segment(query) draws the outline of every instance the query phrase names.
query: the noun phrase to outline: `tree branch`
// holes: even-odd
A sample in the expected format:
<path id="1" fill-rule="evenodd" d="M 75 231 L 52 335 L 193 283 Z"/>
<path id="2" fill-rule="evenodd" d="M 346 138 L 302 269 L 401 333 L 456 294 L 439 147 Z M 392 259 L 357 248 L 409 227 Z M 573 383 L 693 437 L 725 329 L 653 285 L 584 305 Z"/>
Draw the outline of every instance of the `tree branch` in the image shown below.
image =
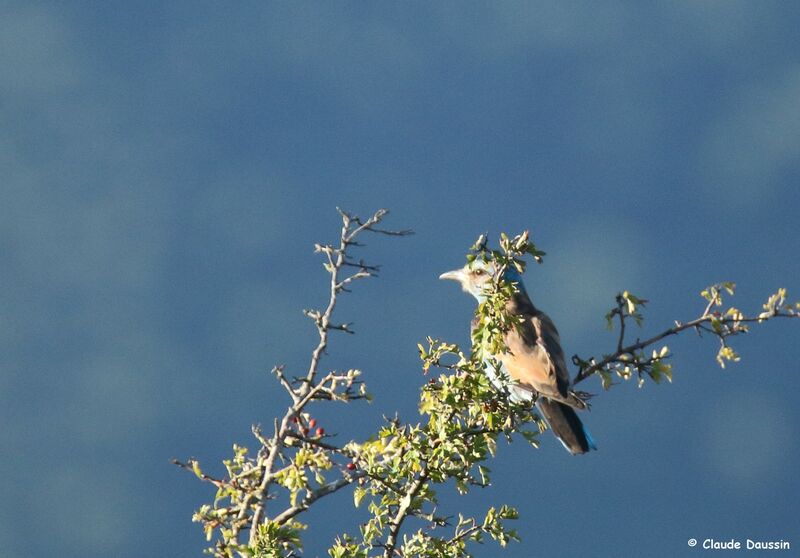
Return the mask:
<path id="1" fill-rule="evenodd" d="M 716 317 L 706 313 L 700 317 L 685 323 L 677 322 L 675 326 L 664 331 L 644 341 L 638 341 L 633 344 L 620 348 L 612 354 L 606 356 L 601 360 L 579 371 L 572 384 L 579 383 L 618 360 L 620 356 L 634 352 L 649 346 L 669 336 L 675 335 L 688 329 L 703 327 L 703 323 L 710 322 L 716 319 L 723 325 L 745 323 L 762 322 L 774 318 L 799 318 L 800 314 L 793 314 L 777 312 L 768 317 L 743 317 L 739 319 L 732 317 Z M 713 330 L 708 330 L 717 335 Z"/>
<path id="2" fill-rule="evenodd" d="M 344 487 L 361 478 L 366 476 L 366 472 L 360 471 L 354 473 L 348 477 L 344 477 L 334 482 L 329 483 L 316 490 L 310 492 L 300 503 L 288 508 L 273 518 L 272 521 L 276 523 L 281 524 L 296 516 L 306 510 L 316 501 L 326 496 L 334 493 Z"/>
<path id="3" fill-rule="evenodd" d="M 408 487 L 405 494 L 401 500 L 396 513 L 390 523 L 390 528 L 386 543 L 384 547 L 384 558 L 390 558 L 396 549 L 398 536 L 403 523 L 409 514 L 410 509 L 414 498 L 422 487 L 428 480 L 429 471 L 426 464 L 422 469 L 418 476 Z"/>

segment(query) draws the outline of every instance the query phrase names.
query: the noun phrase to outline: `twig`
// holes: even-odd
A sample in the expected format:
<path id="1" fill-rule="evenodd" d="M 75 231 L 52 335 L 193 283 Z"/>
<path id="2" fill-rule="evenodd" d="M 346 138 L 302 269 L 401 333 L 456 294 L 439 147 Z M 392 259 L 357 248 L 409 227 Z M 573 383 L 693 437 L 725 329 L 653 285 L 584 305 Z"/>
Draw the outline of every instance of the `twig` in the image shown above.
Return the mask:
<path id="1" fill-rule="evenodd" d="M 299 398 L 291 384 L 285 376 L 283 372 L 285 367 L 282 365 L 277 366 L 273 367 L 272 371 L 276 374 L 276 376 L 281 384 L 286 390 L 289 394 L 295 404 L 299 399 Z"/>
<path id="2" fill-rule="evenodd" d="M 198 476 L 201 480 L 209 482 L 218 487 L 223 487 L 227 485 L 227 483 L 221 479 L 218 479 L 201 472 L 195 468 L 196 460 L 192 459 L 185 463 L 175 458 L 171 459 L 171 463 L 179 467 L 192 472 Z"/>
<path id="3" fill-rule="evenodd" d="M 620 330 L 617 347 L 617 351 L 621 351 L 625 333 L 625 325 L 626 327 L 624 312 L 624 301 L 621 295 L 617 295 L 617 313 L 619 317 L 620 326 Z"/>
<path id="4" fill-rule="evenodd" d="M 362 477 L 366 476 L 366 472 L 360 471 L 348 476 L 323 486 L 316 490 L 312 491 L 299 503 L 288 508 L 273 518 L 272 521 L 276 523 L 281 524 L 285 522 L 306 510 L 316 501 L 328 495 L 332 494 Z"/>
<path id="5" fill-rule="evenodd" d="M 480 530 L 480 526 L 476 523 L 472 525 L 472 526 L 457 534 L 447 541 L 448 546 L 453 544 L 469 536 L 475 532 Z"/>

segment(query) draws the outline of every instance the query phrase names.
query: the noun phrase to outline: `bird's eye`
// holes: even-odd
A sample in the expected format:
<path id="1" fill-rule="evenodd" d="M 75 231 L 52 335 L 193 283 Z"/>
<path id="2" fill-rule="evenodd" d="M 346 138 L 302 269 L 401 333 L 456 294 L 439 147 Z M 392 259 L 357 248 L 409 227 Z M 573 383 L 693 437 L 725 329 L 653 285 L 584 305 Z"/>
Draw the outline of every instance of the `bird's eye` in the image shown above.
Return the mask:
<path id="1" fill-rule="evenodd" d="M 478 268 L 479 269 L 475 269 L 473 272 L 474 275 L 479 276 L 483 275 L 486 272 L 482 269 Z"/>

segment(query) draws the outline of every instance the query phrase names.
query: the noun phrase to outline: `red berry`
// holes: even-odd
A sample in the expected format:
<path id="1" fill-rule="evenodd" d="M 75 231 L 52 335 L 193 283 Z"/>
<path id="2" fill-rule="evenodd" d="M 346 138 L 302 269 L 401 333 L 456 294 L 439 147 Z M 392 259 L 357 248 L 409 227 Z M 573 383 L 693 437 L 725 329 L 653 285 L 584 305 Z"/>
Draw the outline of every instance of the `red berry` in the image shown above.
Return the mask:
<path id="1" fill-rule="evenodd" d="M 355 470 L 356 468 L 356 467 L 355 463 L 351 462 L 349 462 L 348 464 L 347 462 L 346 468 L 351 471 Z"/>
<path id="2" fill-rule="evenodd" d="M 324 428 L 320 427 L 316 429 L 316 434 L 319 438 L 320 437 L 324 436 L 325 432 Z"/>
<path id="3" fill-rule="evenodd" d="M 309 420 L 308 424 L 309 428 L 313 428 L 315 427 L 317 423 L 316 419 L 313 418 Z"/>

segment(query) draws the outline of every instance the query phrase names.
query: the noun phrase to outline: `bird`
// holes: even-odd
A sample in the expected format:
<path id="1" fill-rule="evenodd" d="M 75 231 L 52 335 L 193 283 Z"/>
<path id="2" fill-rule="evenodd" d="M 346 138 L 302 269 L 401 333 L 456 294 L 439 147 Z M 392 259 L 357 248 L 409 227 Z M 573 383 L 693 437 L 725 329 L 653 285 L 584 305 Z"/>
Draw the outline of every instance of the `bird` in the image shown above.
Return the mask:
<path id="1" fill-rule="evenodd" d="M 519 273 L 514 267 L 508 266 L 503 275 L 504 281 L 514 284 L 516 290 L 505 307 L 508 312 L 521 318 L 521 324 L 506 331 L 504 339 L 507 351 L 493 355 L 499 370 L 490 362 L 484 362 L 486 374 L 495 386 L 507 391 L 510 400 L 517 403 L 536 399 L 536 404 L 554 434 L 571 454 L 582 454 L 598 449 L 591 435 L 578 416 L 576 410 L 587 409 L 586 403 L 574 393 L 557 329 L 549 316 L 534 306 Z M 464 291 L 474 296 L 479 303 L 486 300 L 493 276 L 497 273 L 495 263 L 478 258 L 461 268 L 441 274 L 440 279 L 457 281 Z M 472 330 L 477 326 L 477 318 L 472 320 Z M 512 381 L 507 386 L 503 377 Z"/>

